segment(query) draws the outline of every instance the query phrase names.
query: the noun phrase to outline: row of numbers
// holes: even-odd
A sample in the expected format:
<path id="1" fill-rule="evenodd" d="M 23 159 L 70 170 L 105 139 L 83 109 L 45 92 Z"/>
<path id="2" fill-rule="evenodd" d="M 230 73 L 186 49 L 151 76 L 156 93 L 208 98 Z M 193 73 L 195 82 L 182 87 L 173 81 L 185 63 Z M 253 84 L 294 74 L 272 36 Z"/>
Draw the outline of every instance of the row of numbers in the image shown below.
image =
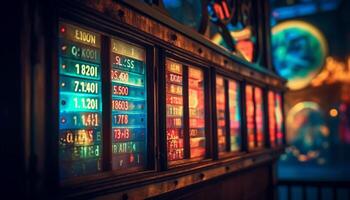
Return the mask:
<path id="1" fill-rule="evenodd" d="M 77 92 L 90 93 L 94 94 L 98 94 L 99 90 L 98 92 L 98 83 L 96 82 L 92 82 L 78 81 L 74 81 L 74 91 Z"/>
<path id="2" fill-rule="evenodd" d="M 94 98 L 80 98 L 74 97 L 76 98 L 73 98 L 75 108 L 78 109 L 83 109 L 94 110 L 98 110 L 99 108 L 98 104 L 99 100 L 100 99 Z"/>
<path id="3" fill-rule="evenodd" d="M 92 66 L 87 64 L 81 64 L 77 63 L 76 65 L 75 63 L 76 72 L 78 75 L 82 75 L 92 77 L 97 77 L 98 75 L 98 70 L 96 66 Z"/>

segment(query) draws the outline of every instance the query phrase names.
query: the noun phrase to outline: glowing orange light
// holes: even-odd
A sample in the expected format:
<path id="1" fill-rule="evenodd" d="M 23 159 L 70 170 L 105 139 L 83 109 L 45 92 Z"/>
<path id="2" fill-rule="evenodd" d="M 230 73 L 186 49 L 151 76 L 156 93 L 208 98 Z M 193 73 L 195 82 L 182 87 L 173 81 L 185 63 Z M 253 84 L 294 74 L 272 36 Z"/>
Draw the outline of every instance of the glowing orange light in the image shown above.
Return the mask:
<path id="1" fill-rule="evenodd" d="M 334 117 L 338 116 L 338 113 L 337 109 L 334 108 L 329 111 L 329 115 L 332 117 Z"/>
<path id="2" fill-rule="evenodd" d="M 229 13 L 228 7 L 225 1 L 224 2 L 223 0 L 222 5 L 224 9 L 225 16 L 228 17 L 230 16 L 230 11 Z"/>
<path id="3" fill-rule="evenodd" d="M 242 40 L 244 41 L 238 41 L 237 46 L 236 46 L 238 51 L 244 56 L 244 58 L 248 60 L 248 61 L 252 61 L 253 57 L 254 46 L 252 42 L 247 40 Z"/>

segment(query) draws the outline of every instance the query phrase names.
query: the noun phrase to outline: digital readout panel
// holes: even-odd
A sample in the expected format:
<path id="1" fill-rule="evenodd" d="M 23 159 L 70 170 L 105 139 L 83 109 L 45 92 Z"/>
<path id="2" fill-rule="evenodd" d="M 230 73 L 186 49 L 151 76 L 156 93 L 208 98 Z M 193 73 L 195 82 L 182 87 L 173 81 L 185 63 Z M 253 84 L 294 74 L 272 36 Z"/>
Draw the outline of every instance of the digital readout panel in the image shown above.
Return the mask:
<path id="1" fill-rule="evenodd" d="M 275 93 L 275 112 L 277 137 L 277 144 L 279 145 L 283 145 L 283 123 L 282 102 L 282 95 L 279 93 Z"/>
<path id="2" fill-rule="evenodd" d="M 226 150 L 226 122 L 225 118 L 226 112 L 226 100 L 224 78 L 221 76 L 216 76 L 216 100 L 217 120 L 217 133 L 218 147 L 218 151 L 221 152 L 225 152 Z"/>
<path id="3" fill-rule="evenodd" d="M 59 45 L 58 49 L 59 55 L 59 119 L 59 154 L 60 176 L 61 180 L 73 177 L 87 175 L 101 171 L 102 135 L 102 110 L 101 87 L 101 71 L 100 54 L 101 50 L 100 34 L 68 23 L 59 22 Z"/>
<path id="4" fill-rule="evenodd" d="M 111 118 L 112 124 L 112 169 L 141 169 L 145 168 L 147 160 L 147 98 L 146 75 L 146 50 L 143 48 L 133 44 L 117 39 L 111 39 L 111 52 L 110 56 L 111 70 L 111 100 L 112 114 Z"/>
<path id="5" fill-rule="evenodd" d="M 241 127 L 240 106 L 240 92 L 239 85 L 236 81 L 230 80 L 229 79 L 228 86 L 229 92 L 228 90 L 229 98 L 229 106 L 230 126 L 230 150 L 233 151 L 238 151 L 240 150 L 241 142 Z"/>
<path id="6" fill-rule="evenodd" d="M 184 159 L 184 147 L 183 112 L 183 69 L 181 64 L 168 59 L 166 61 L 166 125 L 167 147 L 168 161 L 172 161 Z"/>
<path id="7" fill-rule="evenodd" d="M 198 68 L 194 67 L 188 67 L 188 92 L 189 104 L 188 102 L 189 108 L 189 124 L 190 146 L 190 154 L 191 158 L 201 157 L 205 157 L 205 103 L 204 96 L 205 98 L 204 91 L 204 74 L 202 70 Z"/>
<path id="8" fill-rule="evenodd" d="M 268 94 L 268 106 L 269 124 L 269 128 L 270 144 L 272 147 L 276 146 L 276 123 L 275 106 L 276 105 L 275 98 L 275 94 L 273 91 L 269 91 Z"/>
<path id="9" fill-rule="evenodd" d="M 263 147 L 264 145 L 264 109 L 263 104 L 264 106 L 263 97 L 263 93 L 262 89 L 258 87 L 254 87 L 254 91 L 255 107 L 255 117 L 256 129 L 257 147 Z"/>
<path id="10" fill-rule="evenodd" d="M 254 114 L 255 112 L 253 91 L 254 87 L 251 85 L 246 85 L 245 89 L 246 97 L 246 111 L 247 129 L 248 147 L 250 148 L 254 148 L 255 146 L 255 123 Z"/>

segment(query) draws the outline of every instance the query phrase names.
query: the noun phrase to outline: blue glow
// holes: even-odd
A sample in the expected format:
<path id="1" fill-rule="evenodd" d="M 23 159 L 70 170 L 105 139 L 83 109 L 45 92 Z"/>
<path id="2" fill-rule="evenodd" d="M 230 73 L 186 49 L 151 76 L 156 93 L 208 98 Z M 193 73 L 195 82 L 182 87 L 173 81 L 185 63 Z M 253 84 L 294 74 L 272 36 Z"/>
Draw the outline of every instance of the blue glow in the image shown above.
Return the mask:
<path id="1" fill-rule="evenodd" d="M 164 0 L 163 3 L 166 10 L 168 11 L 169 15 L 177 21 L 185 25 L 193 28 L 197 30 L 201 27 L 200 26 L 202 18 L 202 3 L 201 1 L 191 0 Z"/>
<path id="2" fill-rule="evenodd" d="M 308 1 L 304 1 L 300 3 L 295 3 L 291 5 L 284 4 L 281 6 L 282 5 L 276 6 L 273 10 L 273 16 L 276 20 L 280 20 L 293 18 L 314 14 L 318 12 L 335 10 L 339 5 L 340 1 L 338 0 L 330 0 L 320 1 L 316 2 L 315 0 L 312 0 Z M 276 3 L 272 1 L 272 4 Z"/>

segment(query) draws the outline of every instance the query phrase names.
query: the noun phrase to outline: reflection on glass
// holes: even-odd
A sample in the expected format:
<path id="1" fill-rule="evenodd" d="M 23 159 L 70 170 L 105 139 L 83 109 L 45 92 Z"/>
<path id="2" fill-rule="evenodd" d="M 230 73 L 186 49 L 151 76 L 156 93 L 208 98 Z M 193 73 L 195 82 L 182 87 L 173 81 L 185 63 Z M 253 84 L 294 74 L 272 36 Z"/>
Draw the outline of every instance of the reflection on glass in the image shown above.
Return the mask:
<path id="1" fill-rule="evenodd" d="M 217 129 L 218 147 L 218 151 L 221 152 L 225 152 L 226 150 L 226 124 L 225 120 L 226 106 L 225 107 L 226 102 L 224 81 L 223 77 L 217 75 L 216 80 L 216 99 L 217 119 Z"/>
<path id="2" fill-rule="evenodd" d="M 189 77 L 188 81 L 189 89 L 188 93 L 189 97 L 189 124 L 190 146 L 191 150 L 190 151 L 191 158 L 200 157 L 204 157 L 205 153 L 205 119 L 204 115 L 205 111 L 204 102 L 204 78 L 203 71 L 197 68 L 193 67 L 188 67 L 188 77 Z"/>
<path id="3" fill-rule="evenodd" d="M 254 88 L 255 107 L 256 111 L 255 116 L 256 128 L 257 142 L 257 146 L 259 147 L 263 147 L 264 145 L 264 127 L 263 108 L 263 93 L 261 88 L 257 87 Z"/>
<path id="4" fill-rule="evenodd" d="M 249 85 L 246 85 L 245 89 L 246 95 L 246 110 L 247 126 L 247 130 L 248 144 L 249 148 L 254 148 L 255 146 L 255 138 L 254 134 L 255 132 L 254 111 L 255 113 L 254 108 L 253 89 L 253 86 Z"/>
<path id="5" fill-rule="evenodd" d="M 240 132 L 240 123 L 241 121 L 240 116 L 240 112 L 239 101 L 240 103 L 239 97 L 240 99 L 239 90 L 239 85 L 236 81 L 230 80 L 229 83 L 229 103 L 230 123 L 230 150 L 232 151 L 236 151 L 240 150 L 241 139 Z"/>
<path id="6" fill-rule="evenodd" d="M 179 160 L 184 158 L 184 144 L 183 121 L 183 69 L 181 64 L 168 60 L 166 60 L 166 125 L 167 143 L 167 147 L 168 161 L 172 161 Z"/>

